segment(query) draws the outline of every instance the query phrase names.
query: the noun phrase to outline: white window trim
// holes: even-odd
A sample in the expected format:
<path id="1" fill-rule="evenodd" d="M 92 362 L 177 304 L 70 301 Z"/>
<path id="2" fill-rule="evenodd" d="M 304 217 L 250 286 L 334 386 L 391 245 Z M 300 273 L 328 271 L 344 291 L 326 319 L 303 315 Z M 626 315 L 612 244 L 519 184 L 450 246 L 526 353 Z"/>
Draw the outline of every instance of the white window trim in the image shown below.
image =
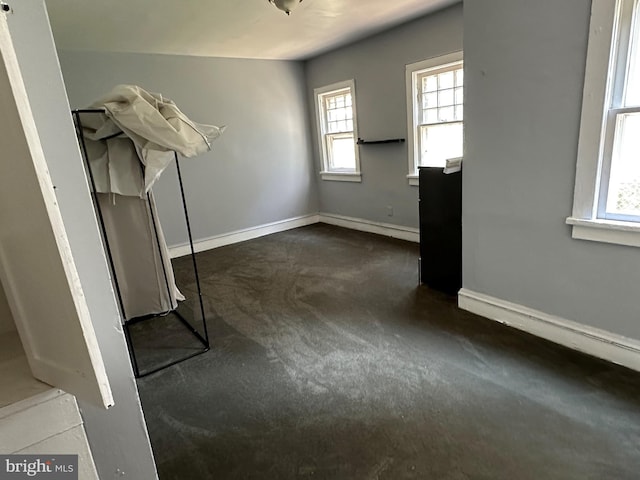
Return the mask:
<path id="1" fill-rule="evenodd" d="M 612 85 L 607 74 L 616 54 L 615 32 L 620 6 L 620 1 L 604 0 L 592 0 L 592 6 L 583 95 L 573 206 L 572 215 L 566 219 L 566 223 L 572 226 L 572 238 L 640 247 L 640 223 L 609 220 L 598 218 L 598 200 L 600 185 L 601 158 L 605 140 L 604 135 L 605 122 Z"/>
<path id="2" fill-rule="evenodd" d="M 409 185 L 419 186 L 419 179 L 416 170 L 418 146 L 417 147 L 418 139 L 416 133 L 418 121 L 417 112 L 414 106 L 414 100 L 417 96 L 416 83 L 416 77 L 418 73 L 424 70 L 432 68 L 441 67 L 447 64 L 463 61 L 463 51 L 455 52 L 430 58 L 422 61 L 406 65 L 406 71 L 405 75 L 406 85 L 407 118 L 408 140 L 408 179 Z"/>
<path id="3" fill-rule="evenodd" d="M 361 182 L 361 175 L 359 149 L 357 145 L 358 131 L 356 100 L 355 81 L 351 79 L 314 89 L 317 135 L 319 151 L 322 167 L 320 173 L 322 180 L 352 182 Z M 355 171 L 344 172 L 328 169 L 328 154 L 326 145 L 324 141 L 324 135 L 322 117 L 323 119 L 323 111 L 320 102 L 320 96 L 324 94 L 346 88 L 350 89 L 352 98 L 353 130 L 356 166 Z"/>

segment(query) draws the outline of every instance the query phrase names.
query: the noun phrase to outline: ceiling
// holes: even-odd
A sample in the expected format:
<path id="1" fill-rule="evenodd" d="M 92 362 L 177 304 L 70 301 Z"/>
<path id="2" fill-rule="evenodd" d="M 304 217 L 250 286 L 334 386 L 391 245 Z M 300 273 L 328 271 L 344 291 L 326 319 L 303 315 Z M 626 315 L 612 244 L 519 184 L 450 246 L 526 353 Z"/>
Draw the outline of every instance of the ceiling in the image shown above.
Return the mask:
<path id="1" fill-rule="evenodd" d="M 203 56 L 275 59 L 305 59 L 457 2 L 458 0 L 305 0 L 288 16 L 264 0 L 46 0 L 56 43 L 59 49 L 76 50 L 171 54 Z"/>

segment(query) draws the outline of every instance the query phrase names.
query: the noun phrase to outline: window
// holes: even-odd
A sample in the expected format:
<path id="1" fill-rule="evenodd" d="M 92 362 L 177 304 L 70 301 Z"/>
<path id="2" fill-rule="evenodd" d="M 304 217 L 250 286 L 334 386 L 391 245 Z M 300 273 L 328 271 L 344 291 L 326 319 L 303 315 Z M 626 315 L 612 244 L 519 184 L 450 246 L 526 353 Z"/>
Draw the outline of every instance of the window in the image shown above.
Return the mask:
<path id="1" fill-rule="evenodd" d="M 323 164 L 321 175 L 324 180 L 351 181 L 360 182 L 361 178 L 359 156 L 356 145 L 357 131 L 355 96 L 355 86 L 353 80 L 349 80 L 315 90 L 317 121 L 318 119 L 319 145 Z"/>
<path id="2" fill-rule="evenodd" d="M 417 171 L 419 166 L 444 167 L 447 159 L 461 157 L 463 153 L 463 72 L 462 51 L 437 57 L 406 66 L 409 155 L 409 184 L 418 185 Z"/>
<path id="3" fill-rule="evenodd" d="M 573 225 L 573 237 L 590 240 L 636 246 L 640 245 L 640 0 L 593 0 L 588 52 L 584 86 L 573 212 L 566 222 Z"/>

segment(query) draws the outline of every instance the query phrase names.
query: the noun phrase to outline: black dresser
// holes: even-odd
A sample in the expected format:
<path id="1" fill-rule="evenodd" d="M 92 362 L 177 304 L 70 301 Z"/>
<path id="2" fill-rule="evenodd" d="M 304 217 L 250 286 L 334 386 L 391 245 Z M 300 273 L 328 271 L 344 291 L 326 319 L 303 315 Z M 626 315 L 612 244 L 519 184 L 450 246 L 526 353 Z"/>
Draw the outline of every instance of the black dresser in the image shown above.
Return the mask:
<path id="1" fill-rule="evenodd" d="M 462 191 L 462 171 L 449 174 L 443 174 L 443 168 L 431 167 L 419 167 L 419 208 L 420 230 L 420 282 L 432 288 L 451 294 L 456 294 L 462 285 L 462 238 L 461 215 Z"/>

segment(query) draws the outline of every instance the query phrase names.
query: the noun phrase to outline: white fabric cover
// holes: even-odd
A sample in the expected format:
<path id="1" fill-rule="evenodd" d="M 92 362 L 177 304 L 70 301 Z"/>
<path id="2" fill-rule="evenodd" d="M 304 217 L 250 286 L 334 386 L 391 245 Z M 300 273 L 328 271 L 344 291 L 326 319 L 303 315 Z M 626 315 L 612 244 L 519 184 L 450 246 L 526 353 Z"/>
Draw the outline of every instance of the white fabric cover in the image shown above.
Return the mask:
<path id="1" fill-rule="evenodd" d="M 92 104 L 91 108 L 105 108 L 105 114 L 82 115 L 84 137 L 95 141 L 102 140 L 106 141 L 106 150 L 97 156 L 90 155 L 91 161 L 99 164 L 94 173 L 94 181 L 99 192 L 143 197 L 149 190 L 174 157 L 174 151 L 185 157 L 192 157 L 205 152 L 211 149 L 211 143 L 221 135 L 225 128 L 195 123 L 180 111 L 174 102 L 157 93 L 150 93 L 137 86 L 131 85 L 118 85 L 110 92 Z M 137 162 L 144 164 L 144 182 L 138 186 L 138 178 L 132 173 Z M 127 149 L 117 142 L 120 137 L 130 139 L 134 145 Z"/>
<path id="2" fill-rule="evenodd" d="M 177 152 L 186 157 L 191 157 L 209 150 L 213 141 L 220 136 L 224 128 L 192 122 L 168 99 L 159 94 L 149 93 L 137 86 L 120 85 L 93 104 L 91 108 L 105 108 L 105 113 L 80 113 L 88 159 L 95 184 L 98 203 L 102 213 L 111 254 L 123 304 L 125 320 L 150 314 L 163 313 L 176 308 L 178 300 L 185 300 L 175 284 L 172 266 L 150 189 Z"/>
<path id="3" fill-rule="evenodd" d="M 104 140 L 100 137 L 104 132 L 100 127 L 105 124 L 106 117 L 102 114 L 91 113 L 81 115 L 88 158 L 97 193 L 108 193 L 145 198 L 145 173 L 134 144 L 131 140 L 122 134 L 116 137 Z"/>
<path id="4" fill-rule="evenodd" d="M 125 196 L 113 196 L 109 194 L 96 194 L 103 217 L 116 277 L 120 288 L 125 320 L 151 314 L 159 314 L 177 308 L 177 302 L 185 299 L 175 284 L 175 279 L 167 247 L 160 225 L 152 193 L 150 193 L 149 200 Z M 153 224 L 154 219 L 157 228 L 158 242 Z"/>

